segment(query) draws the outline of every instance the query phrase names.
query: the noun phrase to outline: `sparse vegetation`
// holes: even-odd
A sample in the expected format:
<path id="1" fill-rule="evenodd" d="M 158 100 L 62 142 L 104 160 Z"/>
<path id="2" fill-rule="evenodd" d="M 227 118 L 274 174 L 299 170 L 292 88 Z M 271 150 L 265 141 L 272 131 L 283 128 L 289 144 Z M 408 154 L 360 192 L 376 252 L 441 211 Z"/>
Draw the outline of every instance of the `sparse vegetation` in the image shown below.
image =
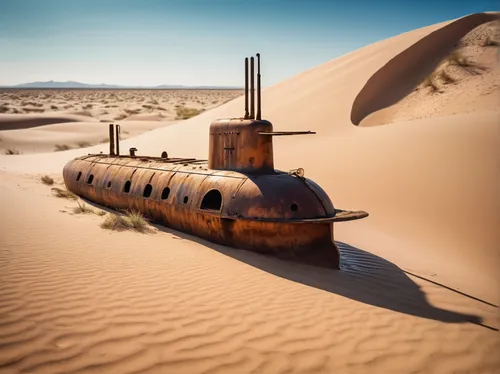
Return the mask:
<path id="1" fill-rule="evenodd" d="M 446 60 L 449 64 L 464 67 L 474 66 L 474 64 L 461 52 L 457 50 L 456 50 L 451 53 L 451 54 L 447 56 Z"/>
<path id="2" fill-rule="evenodd" d="M 56 105 L 52 105 L 49 107 L 53 110 L 57 110 L 58 108 L 58 106 Z"/>
<path id="3" fill-rule="evenodd" d="M 456 83 L 456 79 L 449 74 L 446 70 L 447 69 L 442 69 L 438 74 L 439 77 L 444 84 Z"/>
<path id="4" fill-rule="evenodd" d="M 0 105 L 0 113 L 4 113 L 8 112 L 10 108 L 5 104 L 1 104 L 3 105 Z"/>
<path id="5" fill-rule="evenodd" d="M 64 151 L 72 149 L 71 147 L 65 144 L 61 145 L 60 144 L 56 144 L 55 147 L 55 151 Z"/>
<path id="6" fill-rule="evenodd" d="M 205 110 L 203 109 L 190 108 L 181 106 L 177 108 L 176 109 L 177 116 L 176 119 L 180 119 L 184 120 L 198 115 Z"/>
<path id="7" fill-rule="evenodd" d="M 435 73 L 433 73 L 431 74 L 425 78 L 422 84 L 424 88 L 426 87 L 430 87 L 432 92 L 437 92 L 439 91 L 439 87 L 437 84 L 436 80 Z"/>
<path id="8" fill-rule="evenodd" d="M 86 141 L 80 141 L 82 142 L 78 142 L 77 144 L 79 148 L 83 148 L 91 146 L 91 143 Z"/>
<path id="9" fill-rule="evenodd" d="M 42 176 L 41 179 L 42 183 L 43 183 L 47 185 L 53 185 L 54 183 L 54 179 L 47 175 L 44 176 Z"/>
<path id="10" fill-rule="evenodd" d="M 56 197 L 69 199 L 73 200 L 77 200 L 77 196 L 71 192 L 61 188 L 53 187 L 54 188 L 51 188 Z"/>
<path id="11" fill-rule="evenodd" d="M 93 209 L 89 208 L 85 203 L 85 202 L 80 203 L 80 201 L 77 201 L 78 207 L 73 208 L 73 213 L 76 214 L 86 214 L 95 213 Z"/>
<path id="12" fill-rule="evenodd" d="M 14 148 L 8 148 L 5 152 L 6 155 L 19 155 L 20 153 L 19 151 Z"/>
<path id="13" fill-rule="evenodd" d="M 134 211 L 126 211 L 126 215 L 116 214 L 109 214 L 101 225 L 102 228 L 105 229 L 118 231 L 131 230 L 143 233 L 147 233 L 152 231 L 152 230 L 146 220 L 140 212 Z"/>
<path id="14" fill-rule="evenodd" d="M 140 212 L 136 211 L 132 211 L 127 213 L 127 217 L 133 229 L 139 232 L 145 232 L 149 230 L 149 227 L 147 222 L 144 217 Z"/>

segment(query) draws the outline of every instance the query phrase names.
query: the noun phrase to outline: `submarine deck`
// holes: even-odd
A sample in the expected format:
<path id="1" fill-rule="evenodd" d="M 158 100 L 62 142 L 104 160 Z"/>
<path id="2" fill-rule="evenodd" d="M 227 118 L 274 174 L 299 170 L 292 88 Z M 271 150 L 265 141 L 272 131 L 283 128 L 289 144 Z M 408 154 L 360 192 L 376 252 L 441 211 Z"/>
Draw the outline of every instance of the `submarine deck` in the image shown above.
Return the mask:
<path id="1" fill-rule="evenodd" d="M 76 158 L 76 160 L 89 162 L 93 164 L 97 164 L 127 168 L 152 172 L 168 172 L 178 174 L 193 174 L 209 177 L 215 177 L 225 179 L 233 179 L 240 187 L 248 179 L 260 178 L 260 174 L 256 174 L 242 173 L 237 171 L 208 169 L 208 160 L 192 158 L 167 158 L 148 156 L 112 155 L 100 153 L 97 154 L 90 154 Z M 229 219 L 248 221 L 295 223 L 323 223 L 349 221 L 363 218 L 368 216 L 368 213 L 361 211 L 355 211 L 339 209 L 333 207 L 332 211 L 320 217 L 310 217 L 306 218 L 298 217 L 269 217 L 247 216 L 238 215 L 225 217 Z M 281 176 L 288 176 L 287 172 L 276 170 L 269 175 Z M 220 215 L 220 212 L 212 212 L 214 216 Z M 205 210 L 205 214 L 210 214 L 211 212 Z"/>

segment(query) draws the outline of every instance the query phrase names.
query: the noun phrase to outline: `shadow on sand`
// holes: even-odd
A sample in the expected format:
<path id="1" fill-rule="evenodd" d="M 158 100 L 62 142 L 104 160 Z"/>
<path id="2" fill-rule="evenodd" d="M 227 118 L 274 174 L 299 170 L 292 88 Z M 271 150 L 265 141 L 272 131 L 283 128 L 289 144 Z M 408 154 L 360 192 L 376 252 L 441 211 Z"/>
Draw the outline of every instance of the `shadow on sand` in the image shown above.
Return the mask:
<path id="1" fill-rule="evenodd" d="M 153 223 L 152 225 L 160 231 L 173 235 L 178 238 L 193 241 L 239 261 L 279 277 L 308 286 L 313 287 L 357 301 L 382 308 L 406 314 L 447 323 L 473 323 L 498 332 L 498 329 L 483 324 L 482 318 L 475 315 L 470 315 L 438 308 L 430 304 L 420 286 L 409 278 L 408 274 L 491 306 L 496 306 L 433 281 L 405 271 L 394 264 L 378 256 L 345 243 L 335 241 L 341 253 L 341 271 L 323 268 L 287 261 L 241 249 L 237 249 L 212 243 L 203 239 Z M 103 207 L 85 199 L 82 199 L 90 204 L 112 213 L 117 211 Z"/>
<path id="2" fill-rule="evenodd" d="M 336 294 L 367 304 L 406 314 L 448 323 L 472 323 L 497 331 L 497 329 L 483 324 L 481 316 L 469 315 L 442 309 L 432 306 L 419 286 L 409 278 L 406 272 L 394 264 L 380 257 L 342 242 L 336 242 L 341 254 L 341 270 L 333 270 L 287 261 L 241 249 L 237 249 L 215 244 L 202 239 L 155 224 L 154 226 L 160 230 L 174 235 L 181 239 L 185 239 L 199 243 L 227 256 L 274 275 L 288 280 Z M 443 286 L 435 282 L 429 281 L 439 286 Z"/>

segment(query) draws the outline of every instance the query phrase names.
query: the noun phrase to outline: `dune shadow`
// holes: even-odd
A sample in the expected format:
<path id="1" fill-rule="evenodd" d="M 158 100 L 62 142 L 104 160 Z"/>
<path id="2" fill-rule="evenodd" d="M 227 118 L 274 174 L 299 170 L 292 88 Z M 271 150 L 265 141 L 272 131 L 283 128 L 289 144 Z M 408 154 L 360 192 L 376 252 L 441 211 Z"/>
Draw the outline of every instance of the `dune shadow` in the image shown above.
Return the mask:
<path id="1" fill-rule="evenodd" d="M 461 38 L 474 28 L 484 23 L 500 19 L 497 14 L 476 13 L 457 20 L 437 30 L 430 33 L 394 57 L 370 77 L 355 99 L 351 111 L 351 122 L 355 125 L 360 125 L 361 121 L 372 113 L 390 106 L 398 102 L 414 90 L 443 60 L 458 44 Z M 476 68 L 470 71 L 474 75 L 479 72 Z"/>
<path id="2" fill-rule="evenodd" d="M 196 242 L 232 258 L 271 274 L 288 280 L 319 289 L 370 305 L 418 317 L 449 323 L 473 323 L 495 330 L 495 328 L 483 325 L 481 317 L 438 308 L 430 304 L 420 286 L 411 280 L 405 271 L 389 261 L 373 254 L 342 242 L 336 242 L 341 254 L 341 269 L 337 270 L 322 268 L 279 259 L 274 257 L 240 249 L 214 244 L 203 239 L 156 224 L 153 224 L 158 230 L 175 235 L 180 239 L 184 239 Z"/>
<path id="3" fill-rule="evenodd" d="M 38 117 L 35 116 L 26 118 L 24 117 L 12 119 L 8 121 L 4 121 L 0 116 L 0 131 L 7 130 L 16 130 L 32 128 L 55 124 L 73 122 L 77 122 L 75 119 L 59 117 Z M 23 115 L 30 116 L 25 114 Z"/>

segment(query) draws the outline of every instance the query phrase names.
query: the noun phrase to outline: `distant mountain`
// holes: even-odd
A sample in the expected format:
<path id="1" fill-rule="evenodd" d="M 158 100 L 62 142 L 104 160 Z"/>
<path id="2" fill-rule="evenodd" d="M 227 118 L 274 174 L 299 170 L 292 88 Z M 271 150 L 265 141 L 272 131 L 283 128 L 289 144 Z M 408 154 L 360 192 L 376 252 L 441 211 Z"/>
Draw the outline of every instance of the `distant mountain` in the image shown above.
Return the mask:
<path id="1" fill-rule="evenodd" d="M 172 85 L 166 85 L 166 84 L 155 86 L 126 86 L 102 84 L 89 84 L 73 81 L 59 82 L 51 80 L 46 82 L 32 82 L 9 86 L 0 86 L 4 88 L 62 88 L 103 89 L 243 89 L 242 87 L 224 86 L 194 86 Z"/>

